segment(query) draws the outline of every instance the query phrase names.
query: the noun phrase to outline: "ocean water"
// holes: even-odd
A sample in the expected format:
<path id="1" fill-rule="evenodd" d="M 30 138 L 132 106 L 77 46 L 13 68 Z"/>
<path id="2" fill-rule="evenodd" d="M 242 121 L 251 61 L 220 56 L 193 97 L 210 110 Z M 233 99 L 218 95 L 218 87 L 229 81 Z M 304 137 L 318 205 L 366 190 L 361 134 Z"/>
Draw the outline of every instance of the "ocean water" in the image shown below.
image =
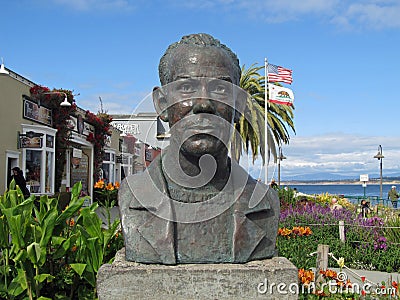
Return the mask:
<path id="1" fill-rule="evenodd" d="M 312 195 L 317 194 L 328 193 L 333 195 L 356 196 L 364 196 L 364 187 L 360 184 L 325 184 L 321 185 L 313 184 L 303 184 L 299 185 L 287 185 L 291 188 L 296 188 L 298 192 Z M 380 184 L 368 184 L 365 188 L 365 196 L 373 196 L 380 197 Z M 393 184 L 382 184 L 382 198 L 387 199 L 388 192 Z M 396 190 L 400 190 L 400 185 L 398 185 Z"/>

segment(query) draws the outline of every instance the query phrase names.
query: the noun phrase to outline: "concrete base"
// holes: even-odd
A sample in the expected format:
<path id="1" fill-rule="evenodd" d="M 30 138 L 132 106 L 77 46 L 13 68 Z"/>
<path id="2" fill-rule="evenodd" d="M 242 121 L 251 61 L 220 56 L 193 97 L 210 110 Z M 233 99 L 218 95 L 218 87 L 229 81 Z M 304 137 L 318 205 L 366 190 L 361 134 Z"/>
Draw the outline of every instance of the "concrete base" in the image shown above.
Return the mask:
<path id="1" fill-rule="evenodd" d="M 99 300 L 120 299 L 161 299 L 165 300 L 174 299 L 258 299 L 297 299 L 298 273 L 297 269 L 288 259 L 281 257 L 251 262 L 244 264 L 184 264 L 173 266 L 150 264 L 143 264 L 125 261 L 125 253 L 123 248 L 117 254 L 114 263 L 103 265 L 98 272 L 97 285 Z"/>

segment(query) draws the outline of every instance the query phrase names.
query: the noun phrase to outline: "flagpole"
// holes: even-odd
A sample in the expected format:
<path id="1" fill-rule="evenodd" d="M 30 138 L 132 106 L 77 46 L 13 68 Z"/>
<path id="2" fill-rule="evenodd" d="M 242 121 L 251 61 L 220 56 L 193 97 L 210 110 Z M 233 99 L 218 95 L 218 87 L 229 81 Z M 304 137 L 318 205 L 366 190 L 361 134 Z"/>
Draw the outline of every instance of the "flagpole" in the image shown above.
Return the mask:
<path id="1" fill-rule="evenodd" d="M 265 165 L 264 163 L 265 171 L 265 183 L 268 187 L 269 186 L 268 177 L 268 163 L 269 159 L 268 150 L 268 103 L 267 98 L 268 78 L 268 74 L 267 70 L 268 64 L 267 58 L 265 58 L 265 114 L 264 112 L 265 126 L 264 130 L 265 138 Z"/>

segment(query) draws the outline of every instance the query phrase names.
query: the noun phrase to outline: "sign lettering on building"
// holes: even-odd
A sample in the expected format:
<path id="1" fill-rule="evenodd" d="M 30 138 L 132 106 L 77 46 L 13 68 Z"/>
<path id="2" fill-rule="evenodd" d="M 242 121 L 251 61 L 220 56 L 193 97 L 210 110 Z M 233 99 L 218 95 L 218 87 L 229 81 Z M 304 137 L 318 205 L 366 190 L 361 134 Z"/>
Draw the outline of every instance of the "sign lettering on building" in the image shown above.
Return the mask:
<path id="1" fill-rule="evenodd" d="M 43 134 L 30 131 L 25 134 L 19 134 L 18 137 L 18 148 L 42 148 L 42 138 Z"/>
<path id="2" fill-rule="evenodd" d="M 70 118 L 68 121 L 68 127 L 73 131 L 83 135 L 88 136 L 90 132 L 94 133 L 94 126 L 86 122 L 84 122 L 83 118 L 80 114 L 78 117 L 70 116 Z"/>
<path id="3" fill-rule="evenodd" d="M 114 127 L 127 134 L 130 134 L 135 135 L 140 134 L 139 128 L 139 124 L 134 124 L 126 122 L 111 121 L 111 125 Z"/>
<path id="4" fill-rule="evenodd" d="M 52 126 L 52 111 L 49 109 L 45 107 L 41 106 L 39 107 L 37 103 L 31 101 L 26 99 L 24 99 L 23 112 L 23 117 L 27 119 L 31 120 L 50 126 Z"/>

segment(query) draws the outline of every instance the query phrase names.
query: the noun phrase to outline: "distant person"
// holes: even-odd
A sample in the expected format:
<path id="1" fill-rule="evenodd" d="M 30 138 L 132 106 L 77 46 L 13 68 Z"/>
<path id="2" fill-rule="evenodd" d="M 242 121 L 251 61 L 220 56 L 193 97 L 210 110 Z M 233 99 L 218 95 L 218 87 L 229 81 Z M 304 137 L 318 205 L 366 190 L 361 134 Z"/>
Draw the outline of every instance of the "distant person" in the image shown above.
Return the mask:
<path id="1" fill-rule="evenodd" d="M 343 208 L 342 205 L 339 204 L 337 198 L 332 198 L 331 203 L 331 211 L 338 210 L 342 209 Z"/>
<path id="2" fill-rule="evenodd" d="M 28 189 L 27 190 L 26 182 L 25 178 L 24 178 L 22 170 L 18 167 L 14 167 L 12 170 L 12 172 L 11 181 L 13 178 L 17 186 L 18 185 L 22 192 L 24 196 L 24 198 L 28 198 L 30 195 L 30 193 Z"/>
<path id="3" fill-rule="evenodd" d="M 399 196 L 399 195 L 396 189 L 396 186 L 392 186 L 391 190 L 388 193 L 388 198 L 392 203 L 393 208 L 397 208 L 397 204 Z"/>
<path id="4" fill-rule="evenodd" d="M 370 210 L 369 202 L 367 202 L 364 198 L 361 202 L 361 208 L 362 216 L 363 218 L 367 218 L 368 216 L 368 214 L 371 209 Z"/>
<path id="5" fill-rule="evenodd" d="M 278 185 L 275 180 L 276 179 L 272 179 L 270 185 L 270 187 L 274 189 L 274 190 L 278 190 L 279 189 Z"/>

